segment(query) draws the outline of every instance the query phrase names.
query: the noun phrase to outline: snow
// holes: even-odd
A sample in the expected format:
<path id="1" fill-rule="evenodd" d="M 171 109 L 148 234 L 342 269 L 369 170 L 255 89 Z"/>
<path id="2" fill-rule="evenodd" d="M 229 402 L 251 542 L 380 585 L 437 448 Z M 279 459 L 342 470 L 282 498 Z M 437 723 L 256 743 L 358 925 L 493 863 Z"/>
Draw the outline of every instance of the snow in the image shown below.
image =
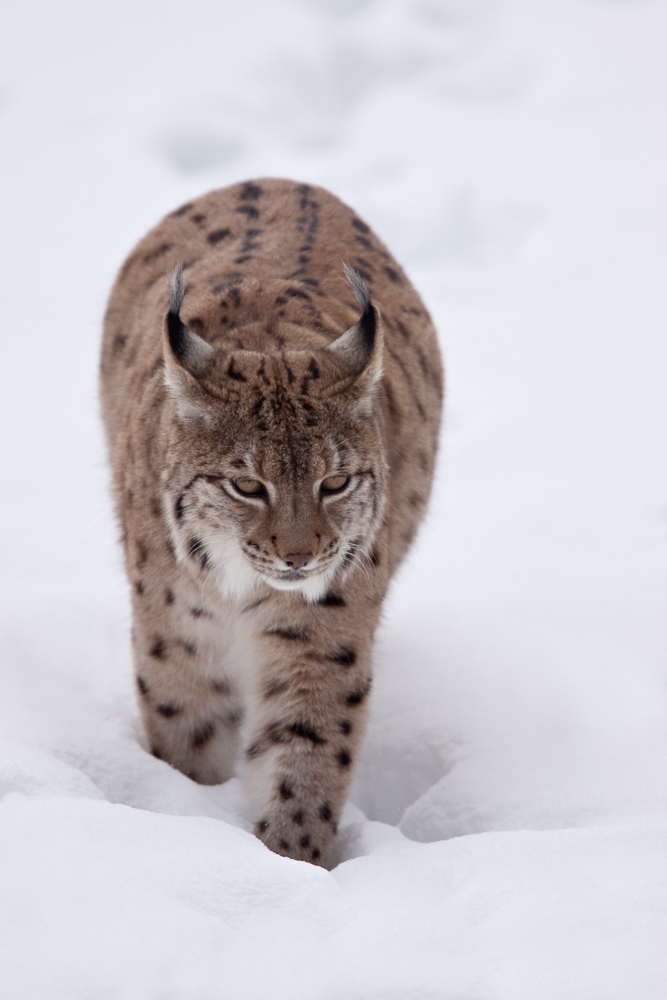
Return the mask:
<path id="1" fill-rule="evenodd" d="M 667 543 L 665 268 L 667 255 L 666 8 L 657 0 L 283 0 L 82 3 L 7 0 L 0 37 L 1 254 L 3 321 L 0 609 L 0 997 L 10 1000 L 221 1000 L 226 997 L 327 1000 L 662 1000 L 667 992 L 667 783 L 664 664 Z M 433 503 L 419 539 L 391 593 L 379 639 L 371 724 L 330 872 L 272 855 L 252 836 L 241 783 L 200 787 L 147 754 L 138 722 L 128 649 L 129 607 L 110 501 L 95 385 L 101 317 L 114 273 L 133 244 L 163 213 L 209 188 L 260 175 L 292 176 L 328 186 L 366 217 L 413 276 L 440 330 L 449 381 L 445 425 Z"/>

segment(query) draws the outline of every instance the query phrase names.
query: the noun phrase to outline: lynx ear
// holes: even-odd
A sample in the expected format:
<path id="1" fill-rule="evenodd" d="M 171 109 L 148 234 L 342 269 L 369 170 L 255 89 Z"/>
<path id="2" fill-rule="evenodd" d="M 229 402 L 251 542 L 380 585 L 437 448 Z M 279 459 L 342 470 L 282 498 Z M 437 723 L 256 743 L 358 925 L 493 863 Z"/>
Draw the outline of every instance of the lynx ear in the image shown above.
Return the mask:
<path id="1" fill-rule="evenodd" d="M 178 262 L 175 267 L 170 284 L 170 309 L 166 319 L 166 331 L 167 335 L 165 347 L 168 351 L 172 361 L 196 378 L 200 375 L 205 364 L 213 353 L 213 348 L 204 340 L 184 325 L 180 317 L 180 310 L 185 292 L 182 263 Z"/>
<path id="2" fill-rule="evenodd" d="M 347 264 L 343 263 L 345 274 L 358 302 L 362 309 L 362 314 L 359 320 L 343 334 L 330 344 L 326 349 L 343 363 L 349 374 L 358 377 L 363 376 L 364 387 L 370 390 L 382 374 L 382 337 L 378 314 L 370 299 L 370 295 L 358 272 Z"/>
<path id="3" fill-rule="evenodd" d="M 163 339 L 163 352 L 165 367 L 165 379 L 176 400 L 181 416 L 201 415 L 205 407 L 205 394 L 198 380 L 214 350 L 207 342 L 185 326 L 180 317 L 180 310 L 185 292 L 181 263 L 177 263 L 170 283 L 170 309 L 166 317 Z"/>

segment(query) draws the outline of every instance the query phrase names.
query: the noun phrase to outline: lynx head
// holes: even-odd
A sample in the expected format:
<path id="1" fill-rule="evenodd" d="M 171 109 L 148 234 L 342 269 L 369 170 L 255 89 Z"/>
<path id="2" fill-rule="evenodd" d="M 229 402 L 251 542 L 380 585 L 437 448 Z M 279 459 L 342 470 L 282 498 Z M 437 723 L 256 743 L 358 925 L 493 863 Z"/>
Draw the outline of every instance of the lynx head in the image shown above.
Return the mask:
<path id="1" fill-rule="evenodd" d="M 165 507 L 178 557 L 213 574 L 223 594 L 245 596 L 262 582 L 280 590 L 300 591 L 309 602 L 322 597 L 335 577 L 351 573 L 367 556 L 383 519 L 386 465 L 375 405 L 375 391 L 382 372 L 382 342 L 377 313 L 358 274 L 349 267 L 345 271 L 362 310 L 358 322 L 327 346 L 272 349 L 271 323 L 266 320 L 260 342 L 267 350 L 216 349 L 183 324 L 179 314 L 185 288 L 178 266 L 171 284 L 171 308 L 165 320 L 164 347 L 165 375 L 174 411 L 169 455 L 164 474 Z"/>

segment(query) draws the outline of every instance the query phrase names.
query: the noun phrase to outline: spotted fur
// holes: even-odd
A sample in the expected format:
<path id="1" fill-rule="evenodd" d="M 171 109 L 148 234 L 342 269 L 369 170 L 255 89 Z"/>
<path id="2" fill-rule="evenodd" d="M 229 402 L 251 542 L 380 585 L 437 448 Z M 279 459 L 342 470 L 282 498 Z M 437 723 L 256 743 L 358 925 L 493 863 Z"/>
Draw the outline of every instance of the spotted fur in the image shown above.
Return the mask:
<path id="1" fill-rule="evenodd" d="M 326 866 L 331 862 L 334 836 L 364 732 L 372 675 L 372 643 L 388 583 L 414 536 L 430 492 L 442 398 L 442 369 L 430 316 L 400 267 L 365 223 L 335 197 L 320 188 L 281 180 L 257 180 L 213 192 L 175 210 L 141 241 L 121 269 L 107 308 L 102 359 L 102 401 L 133 606 L 133 643 L 139 701 L 150 751 L 202 784 L 222 782 L 237 771 L 245 777 L 254 804 L 257 836 L 278 853 Z"/>

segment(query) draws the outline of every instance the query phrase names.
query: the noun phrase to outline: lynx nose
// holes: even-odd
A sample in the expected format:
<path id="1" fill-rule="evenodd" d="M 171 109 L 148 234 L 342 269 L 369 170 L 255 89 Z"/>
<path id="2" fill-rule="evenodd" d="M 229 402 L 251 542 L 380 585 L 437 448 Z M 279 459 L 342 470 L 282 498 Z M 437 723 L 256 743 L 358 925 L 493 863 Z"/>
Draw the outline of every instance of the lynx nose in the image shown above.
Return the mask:
<path id="1" fill-rule="evenodd" d="M 306 553 L 289 553 L 283 557 L 283 560 L 290 569 L 302 569 L 313 557 L 313 553 L 310 552 Z"/>

